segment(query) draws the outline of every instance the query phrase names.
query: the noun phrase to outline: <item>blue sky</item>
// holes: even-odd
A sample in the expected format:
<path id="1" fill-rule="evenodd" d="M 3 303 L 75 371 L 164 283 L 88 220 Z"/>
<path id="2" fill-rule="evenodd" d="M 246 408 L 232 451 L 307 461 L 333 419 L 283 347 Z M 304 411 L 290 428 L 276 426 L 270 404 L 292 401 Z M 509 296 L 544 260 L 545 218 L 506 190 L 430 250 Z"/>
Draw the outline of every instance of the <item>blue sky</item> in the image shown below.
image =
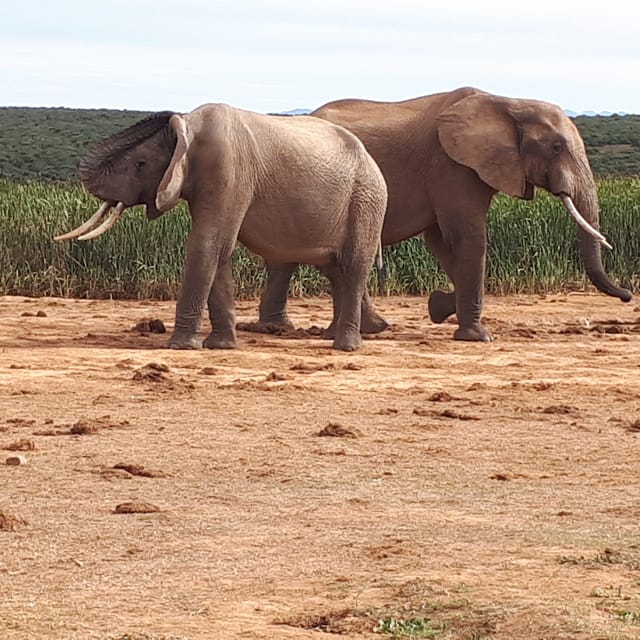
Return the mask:
<path id="1" fill-rule="evenodd" d="M 0 28 L 0 106 L 51 106 L 189 111 L 204 102 L 222 102 L 261 112 L 317 107 L 327 101 L 344 97 L 398 100 L 469 85 L 507 96 L 536 98 L 560 104 L 564 109 L 640 113 L 640 4 L 635 0 L 598 1 L 544 0 L 524 4 L 513 0 L 381 0 L 230 0 L 110 0 L 103 2 L 67 0 L 3 0 Z"/>

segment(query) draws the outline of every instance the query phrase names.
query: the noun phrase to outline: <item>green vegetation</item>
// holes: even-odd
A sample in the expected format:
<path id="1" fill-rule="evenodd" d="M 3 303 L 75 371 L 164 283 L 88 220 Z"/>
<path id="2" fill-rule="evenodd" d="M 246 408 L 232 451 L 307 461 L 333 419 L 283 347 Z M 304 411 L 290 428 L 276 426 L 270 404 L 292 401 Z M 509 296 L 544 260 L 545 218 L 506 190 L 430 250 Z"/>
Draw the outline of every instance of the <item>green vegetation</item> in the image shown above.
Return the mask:
<path id="1" fill-rule="evenodd" d="M 96 109 L 37 108 L 21 107 L 1 107 L 0 112 L 0 177 L 19 180 L 36 179 L 77 181 L 77 169 L 78 161 L 92 144 L 109 135 L 136 122 L 149 112 Z"/>
<path id="2" fill-rule="evenodd" d="M 574 120 L 585 142 L 591 165 L 595 174 L 599 176 L 628 175 L 640 175 L 640 115 L 611 116 L 578 116 Z"/>
<path id="3" fill-rule="evenodd" d="M 152 223 L 147 221 L 142 208 L 131 209 L 109 232 L 94 240 L 55 242 L 53 236 L 76 227 L 98 208 L 100 202 L 74 184 L 0 180 L 0 294 L 65 296 L 98 298 L 175 297 L 180 285 L 185 241 L 191 221 L 184 203 Z M 532 203 L 498 195 L 489 214 L 489 252 L 487 270 L 488 291 L 499 293 L 536 292 L 584 289 L 588 282 L 577 253 L 575 225 L 556 198 L 541 191 Z M 636 289 L 640 286 L 640 235 L 632 232 L 640 218 L 640 178 L 607 178 L 599 181 L 602 229 L 614 247 L 613 251 L 603 250 L 605 266 L 612 279 Z M 421 294 L 447 285 L 447 279 L 418 237 L 385 249 L 385 261 L 389 269 L 388 293 Z M 234 254 L 234 274 L 238 297 L 255 297 L 261 292 L 265 278 L 262 260 L 239 247 Z M 314 295 L 327 292 L 327 282 L 313 267 L 300 267 L 291 287 L 293 295 Z M 375 279 L 372 274 L 370 284 L 375 291 Z"/>
<path id="4" fill-rule="evenodd" d="M 444 630 L 443 626 L 439 624 L 434 625 L 433 621 L 428 618 L 421 617 L 408 619 L 391 617 L 379 620 L 373 632 L 384 634 L 391 638 L 434 638 L 441 637 Z"/>
<path id="5" fill-rule="evenodd" d="M 616 617 L 624 623 L 631 625 L 640 626 L 640 612 L 634 611 L 621 610 L 616 612 Z"/>
<path id="6" fill-rule="evenodd" d="M 86 297 L 143 297 L 174 298 L 179 288 L 184 254 L 184 242 L 191 223 L 184 203 L 155 222 L 148 224 L 140 207 L 127 212 L 113 230 L 95 241 L 55 243 L 51 237 L 79 225 L 100 205 L 77 184 L 77 161 L 94 142 L 143 118 L 148 112 L 130 111 L 4 107 L 0 113 L 0 293 Z M 585 288 L 587 281 L 576 251 L 575 226 L 556 199 L 541 191 L 533 204 L 498 195 L 489 215 L 488 290 L 502 293 Z M 637 176 L 600 179 L 601 225 L 615 251 L 604 251 L 605 265 L 612 278 L 636 289 L 640 283 L 640 237 L 635 232 L 640 212 L 640 116 L 578 117 L 574 119 L 585 140 L 593 167 L 601 175 Z M 384 250 L 389 273 L 387 292 L 419 294 L 447 285 L 448 280 L 418 237 Z M 233 257 L 238 297 L 254 297 L 263 289 L 265 274 L 261 260 L 240 247 Z M 291 284 L 292 295 L 326 293 L 327 281 L 312 267 L 302 266 Z M 375 290 L 375 278 L 371 276 L 371 288 Z"/>
<path id="7" fill-rule="evenodd" d="M 90 146 L 104 137 L 136 122 L 150 112 L 90 109 L 4 107 L 0 109 L 0 177 L 22 180 L 30 179 L 63 180 L 77 181 L 77 165 L 80 158 Z M 585 141 L 595 175 L 640 175 L 640 115 L 613 116 L 577 116 L 575 121 Z"/>

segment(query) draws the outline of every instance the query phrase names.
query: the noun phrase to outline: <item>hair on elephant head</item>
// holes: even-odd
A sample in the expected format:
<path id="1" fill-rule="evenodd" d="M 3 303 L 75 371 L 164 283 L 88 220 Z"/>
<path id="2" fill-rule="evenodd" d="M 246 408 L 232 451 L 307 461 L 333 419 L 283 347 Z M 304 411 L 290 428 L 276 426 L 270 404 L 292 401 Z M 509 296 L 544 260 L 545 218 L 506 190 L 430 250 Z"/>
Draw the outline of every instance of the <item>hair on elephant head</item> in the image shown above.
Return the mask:
<path id="1" fill-rule="evenodd" d="M 169 343 L 173 348 L 196 348 L 203 345 L 197 335 L 204 307 L 208 305 L 212 331 L 203 344 L 214 349 L 235 347 L 235 325 L 231 255 L 237 240 L 267 260 L 308 263 L 320 266 L 334 283 L 334 348 L 350 351 L 360 346 L 360 311 L 368 274 L 380 245 L 380 237 L 388 192 L 381 172 L 357 137 L 335 124 L 313 118 L 276 118 L 238 109 L 222 104 L 207 104 L 185 115 L 162 111 L 96 144 L 80 162 L 80 178 L 87 189 L 104 202 L 86 223 L 56 239 L 92 239 L 110 228 L 130 205 L 145 204 L 150 220 L 171 209 L 181 197 L 188 203 L 193 223 L 187 245 L 183 283 L 177 304 L 175 329 Z"/>
<path id="2" fill-rule="evenodd" d="M 493 196 L 498 192 L 532 200 L 538 187 L 558 196 L 577 224 L 580 254 L 588 276 L 600 291 L 625 301 L 631 300 L 631 292 L 611 282 L 602 266 L 601 245 L 609 246 L 599 229 L 599 210 L 595 181 L 590 168 L 584 144 L 576 127 L 560 107 L 543 101 L 500 97 L 468 87 L 398 102 L 382 102 L 352 99 L 334 101 L 315 110 L 312 115 L 344 126 L 360 138 L 383 172 L 388 186 L 389 198 L 382 236 L 383 245 L 393 244 L 422 233 L 425 242 L 451 280 L 454 290 L 447 293 L 435 290 L 429 298 L 429 312 L 433 322 L 441 322 L 455 313 L 460 324 L 454 333 L 456 340 L 487 341 L 492 338 L 480 321 L 483 305 L 485 264 L 487 251 L 486 216 Z M 267 287 L 260 303 L 260 322 L 286 324 L 286 293 L 292 266 L 269 264 Z M 361 325 L 376 330 L 376 320 L 372 307 L 365 307 Z"/>
<path id="3" fill-rule="evenodd" d="M 82 183 L 88 191 L 104 201 L 92 218 L 73 231 L 55 238 L 61 240 L 74 238 L 87 239 L 96 237 L 112 226 L 127 207 L 142 204 L 146 206 L 147 217 L 152 220 L 171 207 L 160 208 L 155 204 L 160 184 L 167 171 L 181 131 L 182 117 L 170 111 L 163 111 L 149 116 L 135 124 L 105 139 L 92 147 L 79 163 L 79 174 Z"/>

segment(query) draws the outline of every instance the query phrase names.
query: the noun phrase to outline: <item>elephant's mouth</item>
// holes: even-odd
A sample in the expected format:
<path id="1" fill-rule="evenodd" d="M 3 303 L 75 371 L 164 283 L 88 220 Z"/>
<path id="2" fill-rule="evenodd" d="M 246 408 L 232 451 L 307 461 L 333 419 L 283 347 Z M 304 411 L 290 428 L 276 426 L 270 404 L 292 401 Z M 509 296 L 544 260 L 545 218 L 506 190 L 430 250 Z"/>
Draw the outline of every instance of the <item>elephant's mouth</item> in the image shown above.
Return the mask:
<path id="1" fill-rule="evenodd" d="M 146 209 L 146 215 L 148 220 L 153 220 L 161 216 L 162 212 L 156 207 L 155 203 L 145 205 Z"/>
<path id="2" fill-rule="evenodd" d="M 106 200 L 91 218 L 72 231 L 53 237 L 58 241 L 77 238 L 81 240 L 87 240 L 92 239 L 101 235 L 115 224 L 127 207 L 124 203 L 111 201 Z"/>
<path id="3" fill-rule="evenodd" d="M 522 197 L 525 201 L 526 200 L 530 201 L 534 199 L 535 195 L 535 185 L 528 181 L 526 181 L 524 193 Z"/>

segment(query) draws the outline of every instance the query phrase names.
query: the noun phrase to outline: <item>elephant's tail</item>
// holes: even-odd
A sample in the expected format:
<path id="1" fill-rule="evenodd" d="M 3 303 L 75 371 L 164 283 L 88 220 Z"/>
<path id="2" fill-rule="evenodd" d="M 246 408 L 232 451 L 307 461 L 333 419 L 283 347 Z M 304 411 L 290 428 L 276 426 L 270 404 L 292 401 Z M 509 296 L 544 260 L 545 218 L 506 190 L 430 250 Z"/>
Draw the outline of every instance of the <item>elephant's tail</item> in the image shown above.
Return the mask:
<path id="1" fill-rule="evenodd" d="M 375 259 L 375 266 L 377 274 L 378 290 L 379 293 L 386 291 L 386 287 L 388 275 L 388 270 L 386 265 L 383 260 L 382 243 L 380 239 L 378 246 L 378 248 Z"/>

